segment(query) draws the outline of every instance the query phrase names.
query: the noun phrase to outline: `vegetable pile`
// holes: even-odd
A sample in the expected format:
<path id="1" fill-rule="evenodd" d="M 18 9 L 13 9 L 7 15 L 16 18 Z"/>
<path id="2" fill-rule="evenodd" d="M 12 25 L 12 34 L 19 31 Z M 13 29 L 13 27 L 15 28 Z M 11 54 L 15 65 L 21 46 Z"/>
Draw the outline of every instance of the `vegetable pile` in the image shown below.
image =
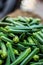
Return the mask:
<path id="1" fill-rule="evenodd" d="M 16 18 L 5 17 L 4 19 L 0 20 L 0 65 L 43 65 L 43 24 L 40 24 L 41 20 L 37 18 L 28 17 L 30 18 L 26 17 L 22 17 L 20 16 Z"/>

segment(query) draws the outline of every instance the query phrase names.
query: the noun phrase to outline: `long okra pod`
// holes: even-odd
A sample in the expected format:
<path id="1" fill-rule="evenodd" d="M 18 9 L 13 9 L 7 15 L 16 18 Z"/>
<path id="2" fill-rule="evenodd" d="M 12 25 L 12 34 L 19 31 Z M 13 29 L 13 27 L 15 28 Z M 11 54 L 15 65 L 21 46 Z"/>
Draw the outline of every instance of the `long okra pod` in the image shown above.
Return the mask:
<path id="1" fill-rule="evenodd" d="M 31 48 L 27 48 L 18 58 L 10 65 L 17 65 L 22 61 L 30 54 L 31 50 Z"/>
<path id="2" fill-rule="evenodd" d="M 25 59 L 20 65 L 26 65 L 33 57 L 33 56 L 39 52 L 39 49 L 37 48 L 35 48 Z"/>
<path id="3" fill-rule="evenodd" d="M 8 43 L 6 44 L 9 50 L 10 56 L 12 62 L 15 61 L 15 57 L 12 46 L 10 42 L 6 42 Z"/>
<path id="4" fill-rule="evenodd" d="M 2 42 L 1 41 L 1 46 L 2 52 L 1 56 L 4 60 L 7 56 L 7 52 L 5 44 Z"/>

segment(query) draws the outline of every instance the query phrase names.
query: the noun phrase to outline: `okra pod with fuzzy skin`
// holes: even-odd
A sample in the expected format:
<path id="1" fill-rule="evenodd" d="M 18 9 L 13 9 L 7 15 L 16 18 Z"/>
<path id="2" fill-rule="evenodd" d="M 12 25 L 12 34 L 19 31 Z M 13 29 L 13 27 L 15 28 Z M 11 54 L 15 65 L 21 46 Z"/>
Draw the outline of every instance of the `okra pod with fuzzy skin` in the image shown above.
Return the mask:
<path id="1" fill-rule="evenodd" d="M 10 57 L 12 62 L 15 61 L 15 57 L 12 46 L 10 42 L 6 42 L 8 43 L 6 45 L 9 50 Z"/>
<path id="2" fill-rule="evenodd" d="M 17 65 L 21 62 L 30 54 L 31 50 L 31 48 L 27 48 L 18 58 L 10 65 Z"/>
<path id="3" fill-rule="evenodd" d="M 33 56 L 39 52 L 39 48 L 35 48 L 24 60 L 20 65 L 26 65 L 29 61 L 30 63 L 30 61 L 33 57 Z"/>
<path id="4" fill-rule="evenodd" d="M 1 41 L 1 46 L 2 52 L 1 56 L 4 60 L 7 56 L 7 52 L 5 44 L 2 42 Z"/>

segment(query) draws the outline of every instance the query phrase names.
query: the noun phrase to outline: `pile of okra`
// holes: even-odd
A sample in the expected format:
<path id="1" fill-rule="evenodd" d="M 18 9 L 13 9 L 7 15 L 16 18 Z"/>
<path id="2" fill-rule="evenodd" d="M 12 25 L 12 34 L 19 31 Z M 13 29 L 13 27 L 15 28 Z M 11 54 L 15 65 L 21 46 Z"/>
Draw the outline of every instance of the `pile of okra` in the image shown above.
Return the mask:
<path id="1" fill-rule="evenodd" d="M 41 24 L 41 20 L 39 18 L 35 18 L 29 17 L 30 18 L 26 17 L 19 16 L 15 18 L 6 17 L 1 20 L 0 21 L 0 65 L 43 65 L 43 24 Z"/>

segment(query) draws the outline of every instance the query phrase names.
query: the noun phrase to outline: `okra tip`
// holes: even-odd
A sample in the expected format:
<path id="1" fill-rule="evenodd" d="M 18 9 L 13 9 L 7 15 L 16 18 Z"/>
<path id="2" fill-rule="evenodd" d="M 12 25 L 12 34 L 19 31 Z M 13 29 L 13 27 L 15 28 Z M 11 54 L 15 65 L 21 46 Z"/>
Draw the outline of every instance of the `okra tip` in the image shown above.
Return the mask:
<path id="1" fill-rule="evenodd" d="M 34 55 L 33 57 L 34 61 L 38 61 L 39 60 L 39 56 L 38 55 Z"/>
<path id="2" fill-rule="evenodd" d="M 7 56 L 7 53 L 3 54 L 1 56 L 4 60 Z"/>
<path id="3" fill-rule="evenodd" d="M 13 42 L 18 43 L 19 42 L 19 38 L 20 37 L 16 36 L 13 38 Z"/>

